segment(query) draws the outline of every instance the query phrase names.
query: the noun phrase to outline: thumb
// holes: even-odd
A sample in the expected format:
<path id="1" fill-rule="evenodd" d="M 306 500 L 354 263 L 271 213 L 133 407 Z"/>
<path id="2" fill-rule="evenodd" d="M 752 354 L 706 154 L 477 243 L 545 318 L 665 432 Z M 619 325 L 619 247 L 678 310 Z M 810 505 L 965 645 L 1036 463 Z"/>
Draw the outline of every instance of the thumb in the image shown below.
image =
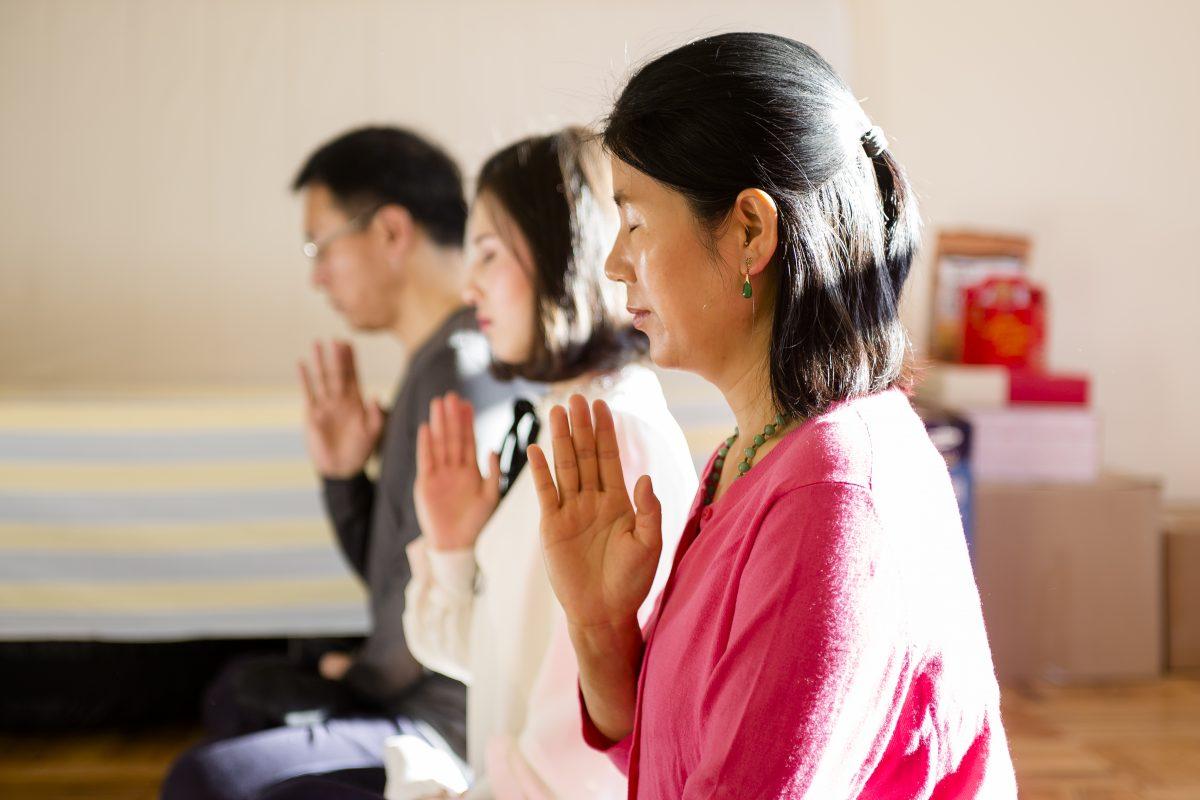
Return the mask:
<path id="1" fill-rule="evenodd" d="M 367 423 L 368 431 L 373 438 L 379 435 L 383 427 L 385 414 L 378 400 L 372 400 L 366 405 Z"/>
<path id="2" fill-rule="evenodd" d="M 656 550 L 661 549 L 661 505 L 653 490 L 651 478 L 647 475 L 643 475 L 637 482 L 633 492 L 636 509 L 634 531 L 635 538 L 646 547 Z"/>
<path id="3" fill-rule="evenodd" d="M 498 502 L 500 494 L 500 456 L 498 452 L 492 451 L 489 455 L 489 463 L 487 476 L 485 477 L 484 486 L 485 495 L 493 504 Z"/>

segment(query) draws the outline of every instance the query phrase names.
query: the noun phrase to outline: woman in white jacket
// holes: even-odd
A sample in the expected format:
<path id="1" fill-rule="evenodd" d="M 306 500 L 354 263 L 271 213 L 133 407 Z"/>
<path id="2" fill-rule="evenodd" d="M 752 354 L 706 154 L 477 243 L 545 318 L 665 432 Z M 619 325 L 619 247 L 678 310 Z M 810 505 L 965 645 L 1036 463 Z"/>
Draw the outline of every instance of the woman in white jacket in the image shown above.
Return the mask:
<path id="1" fill-rule="evenodd" d="M 607 757 L 589 749 L 582 739 L 576 665 L 563 614 L 548 583 L 538 537 L 539 510 L 530 472 L 521 471 L 500 501 L 500 458 L 493 452 L 487 478 L 479 471 L 470 404 L 452 395 L 432 401 L 429 422 L 418 434 L 418 476 L 414 492 L 422 535 L 407 550 L 414 575 L 407 589 L 404 629 L 411 652 L 427 667 L 464 681 L 468 687 L 468 755 L 474 779 L 465 797 L 510 800 L 533 798 L 624 798 L 626 782 Z M 495 154 L 482 168 L 468 226 L 470 276 L 466 295 L 491 346 L 498 373 L 548 384 L 538 416 L 575 393 L 606 401 L 612 412 L 627 476 L 650 475 L 661 502 L 665 530 L 680 530 L 698 485 L 684 436 L 669 412 L 655 374 L 637 363 L 645 347 L 602 270 L 617 225 L 607 166 L 586 130 L 568 129 L 555 134 L 523 140 Z M 389 773 L 389 797 L 438 797 L 442 789 L 403 783 L 405 777 Z M 658 586 L 666 580 L 675 543 L 666 542 L 658 572 Z"/>

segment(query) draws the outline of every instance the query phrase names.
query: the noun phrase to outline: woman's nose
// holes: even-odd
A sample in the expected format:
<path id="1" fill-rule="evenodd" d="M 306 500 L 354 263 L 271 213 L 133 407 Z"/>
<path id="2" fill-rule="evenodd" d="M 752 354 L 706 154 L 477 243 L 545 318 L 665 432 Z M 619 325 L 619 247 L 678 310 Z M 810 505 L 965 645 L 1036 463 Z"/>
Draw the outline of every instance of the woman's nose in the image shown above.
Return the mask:
<path id="1" fill-rule="evenodd" d="M 605 261 L 604 269 L 606 277 L 617 282 L 628 283 L 632 282 L 634 273 L 628 260 L 619 246 L 614 246 Z"/>
<path id="2" fill-rule="evenodd" d="M 480 297 L 480 293 L 472 272 L 468 276 L 461 293 L 462 300 L 467 304 L 474 307 L 478 306 Z"/>

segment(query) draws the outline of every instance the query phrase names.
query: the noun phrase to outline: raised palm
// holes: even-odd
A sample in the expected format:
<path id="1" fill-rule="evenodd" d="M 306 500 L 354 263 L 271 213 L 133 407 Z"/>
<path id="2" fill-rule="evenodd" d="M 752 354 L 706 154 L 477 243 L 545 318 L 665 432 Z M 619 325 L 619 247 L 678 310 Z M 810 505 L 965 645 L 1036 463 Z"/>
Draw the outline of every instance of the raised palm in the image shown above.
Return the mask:
<path id="1" fill-rule="evenodd" d="M 452 550 L 472 547 L 499 500 L 499 455 L 492 452 L 488 477 L 484 477 L 478 468 L 472 405 L 453 393 L 431 401 L 429 419 L 418 431 L 417 454 L 417 475 L 414 487 L 414 500 L 419 524 L 423 534 L 435 550 Z"/>
<path id="2" fill-rule="evenodd" d="M 635 487 L 636 510 L 629 498 L 621 467 L 619 450 L 611 412 L 602 400 L 594 403 L 595 425 L 584 397 L 577 395 L 570 398 L 570 415 L 561 407 L 552 408 L 550 419 L 554 465 L 553 478 L 544 453 L 536 445 L 529 449 L 529 462 L 537 489 L 541 511 L 541 537 L 550 581 L 570 623 L 577 626 L 621 625 L 633 620 L 651 588 L 661 550 L 661 509 L 648 476 L 642 476 Z"/>
<path id="3" fill-rule="evenodd" d="M 331 343 L 331 353 L 328 358 L 322 343 L 316 342 L 313 347 L 313 364 L 311 368 L 302 361 L 298 365 L 301 384 L 304 390 L 307 446 L 318 473 L 328 478 L 350 478 L 363 469 L 377 444 L 383 428 L 384 414 L 378 403 L 364 401 L 357 374 L 353 350 L 348 342 L 336 341 Z"/>

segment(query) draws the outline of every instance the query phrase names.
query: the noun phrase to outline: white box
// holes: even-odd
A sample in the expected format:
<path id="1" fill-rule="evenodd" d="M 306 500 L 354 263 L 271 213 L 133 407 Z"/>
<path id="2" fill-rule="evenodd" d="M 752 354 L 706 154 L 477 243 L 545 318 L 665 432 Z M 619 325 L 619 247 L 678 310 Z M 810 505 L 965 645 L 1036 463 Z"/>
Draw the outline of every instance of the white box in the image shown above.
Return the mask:
<path id="1" fill-rule="evenodd" d="M 1092 409 L 1030 405 L 1016 407 L 971 410 L 963 413 L 971 426 L 971 470 L 975 480 L 1012 483 L 1089 483 L 1099 479 L 1101 463 L 1099 418 Z"/>
<path id="2" fill-rule="evenodd" d="M 931 407 L 960 411 L 978 408 L 993 408 L 1007 406 L 1010 396 L 1010 374 L 1008 368 L 1001 366 L 965 365 L 933 363 L 920 370 L 916 391 L 917 400 Z"/>

